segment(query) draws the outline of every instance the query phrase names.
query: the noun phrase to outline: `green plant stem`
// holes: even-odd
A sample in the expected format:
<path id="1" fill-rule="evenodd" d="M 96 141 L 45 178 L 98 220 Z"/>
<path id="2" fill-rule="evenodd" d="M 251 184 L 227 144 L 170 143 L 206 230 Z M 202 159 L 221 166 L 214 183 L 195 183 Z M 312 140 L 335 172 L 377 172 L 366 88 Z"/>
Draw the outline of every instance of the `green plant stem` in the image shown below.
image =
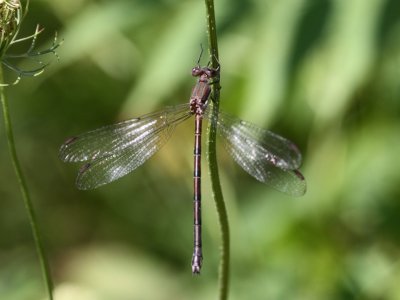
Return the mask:
<path id="1" fill-rule="evenodd" d="M 5 95 L 4 87 L 0 85 L 0 95 L 3 113 L 5 130 L 10 154 L 15 173 L 17 178 L 26 210 L 29 217 L 29 221 L 32 232 L 37 253 L 39 260 L 49 299 L 53 300 L 52 290 L 53 286 L 48 264 L 38 227 L 35 214 L 25 178 L 24 177 L 17 155 L 9 112 L 8 101 Z M 0 67 L 0 82 L 4 82 L 2 70 Z"/>
<path id="2" fill-rule="evenodd" d="M 213 121 L 209 122 L 208 131 L 208 161 L 211 183 L 213 197 L 216 205 L 221 231 L 222 238 L 221 255 L 221 259 L 219 273 L 219 299 L 224 300 L 228 299 L 229 273 L 230 251 L 230 239 L 229 226 L 226 208 L 222 192 L 219 176 L 216 153 L 216 127 L 219 108 L 220 82 L 218 81 L 212 85 L 212 96 L 213 104 L 212 109 Z M 205 0 L 207 17 L 207 27 L 210 59 L 213 68 L 219 68 L 218 49 L 214 4 L 214 0 Z"/>

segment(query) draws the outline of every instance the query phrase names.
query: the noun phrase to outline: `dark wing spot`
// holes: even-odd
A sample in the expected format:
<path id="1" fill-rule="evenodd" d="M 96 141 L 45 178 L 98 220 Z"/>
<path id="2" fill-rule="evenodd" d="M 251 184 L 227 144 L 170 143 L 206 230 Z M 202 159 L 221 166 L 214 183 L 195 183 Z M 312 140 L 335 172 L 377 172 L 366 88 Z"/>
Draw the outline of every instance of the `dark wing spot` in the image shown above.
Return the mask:
<path id="1" fill-rule="evenodd" d="M 293 170 L 293 172 L 297 177 L 303 181 L 305 180 L 304 176 L 300 172 L 299 170 Z"/>
<path id="2" fill-rule="evenodd" d="M 69 137 L 64 143 L 65 147 L 66 146 L 74 142 L 79 138 L 75 136 L 72 137 Z"/>
<path id="3" fill-rule="evenodd" d="M 84 165 L 80 168 L 79 173 L 79 175 L 83 174 L 85 172 L 90 168 L 92 164 L 90 163 L 88 163 Z"/>

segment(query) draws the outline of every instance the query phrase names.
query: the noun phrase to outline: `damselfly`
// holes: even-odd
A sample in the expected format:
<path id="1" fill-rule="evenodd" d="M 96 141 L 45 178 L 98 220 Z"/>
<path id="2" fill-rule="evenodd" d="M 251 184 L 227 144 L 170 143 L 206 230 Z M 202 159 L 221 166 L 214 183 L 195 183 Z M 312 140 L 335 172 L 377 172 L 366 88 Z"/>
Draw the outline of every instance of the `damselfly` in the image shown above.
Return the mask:
<path id="1" fill-rule="evenodd" d="M 305 179 L 298 170 L 301 163 L 301 154 L 296 146 L 287 139 L 220 111 L 217 116 L 212 115 L 211 111 L 208 107 L 212 84 L 219 80 L 219 68 L 202 67 L 198 65 L 192 69 L 192 75 L 199 78 L 192 91 L 189 103 L 168 107 L 164 110 L 101 128 L 70 138 L 60 148 L 60 158 L 66 162 L 86 162 L 79 171 L 76 183 L 77 187 L 82 190 L 93 189 L 113 181 L 129 173 L 141 165 L 162 147 L 171 136 L 174 129 L 177 125 L 195 115 L 194 172 L 194 247 L 192 261 L 192 271 L 195 275 L 200 273 L 202 262 L 201 214 L 201 144 L 202 122 L 204 117 L 215 124 L 226 149 L 237 163 L 247 172 L 256 179 L 278 190 L 294 196 L 300 196 L 304 194 L 306 189 Z"/>

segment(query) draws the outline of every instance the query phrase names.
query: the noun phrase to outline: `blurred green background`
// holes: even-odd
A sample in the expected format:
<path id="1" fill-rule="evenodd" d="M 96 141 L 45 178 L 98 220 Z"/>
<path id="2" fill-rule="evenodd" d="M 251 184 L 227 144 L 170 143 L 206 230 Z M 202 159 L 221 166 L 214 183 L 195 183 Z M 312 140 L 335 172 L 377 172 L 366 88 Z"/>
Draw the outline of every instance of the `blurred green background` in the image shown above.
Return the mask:
<path id="1" fill-rule="evenodd" d="M 294 198 L 281 194 L 258 182 L 234 164 L 222 148 L 218 153 L 222 183 L 230 221 L 232 242 L 231 299 L 400 299 L 400 2 L 396 0 L 235 0 L 216 0 L 221 66 L 221 108 L 295 141 L 304 155 L 303 171 L 309 188 L 304 197 Z M 192 277 L 190 270 L 192 243 L 192 173 L 193 121 L 179 126 L 170 142 L 144 165 L 123 179 L 93 191 L 80 192 L 73 186 L 78 166 L 65 164 L 58 160 L 58 149 L 66 137 L 121 120 L 187 101 L 194 81 L 189 72 L 199 56 L 200 43 L 207 46 L 204 1 L 144 0 L 95 1 L 91 0 L 32 0 L 21 34 L 28 35 L 38 23 L 47 28 L 37 43 L 43 49 L 50 45 L 55 31 L 65 40 L 59 51 L 60 60 L 53 59 L 43 76 L 25 79 L 18 85 L 7 89 L 18 152 L 28 181 L 55 281 L 56 300 L 113 299 L 217 299 L 217 276 L 220 241 L 219 227 L 205 166 L 203 190 L 204 265 L 201 277 Z M 8 154 L 3 125 L 0 127 L 0 299 L 45 299 L 44 288 L 27 218 Z"/>

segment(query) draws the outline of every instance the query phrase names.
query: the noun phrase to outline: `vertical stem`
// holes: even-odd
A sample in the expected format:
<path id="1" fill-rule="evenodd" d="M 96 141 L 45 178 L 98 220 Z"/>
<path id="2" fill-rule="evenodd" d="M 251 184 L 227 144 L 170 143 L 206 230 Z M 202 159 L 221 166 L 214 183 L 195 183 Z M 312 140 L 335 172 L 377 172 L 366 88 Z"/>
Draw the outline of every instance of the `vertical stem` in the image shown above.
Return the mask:
<path id="1" fill-rule="evenodd" d="M 218 47 L 216 28 L 215 13 L 214 4 L 214 0 L 205 0 L 206 6 L 207 29 L 209 46 L 209 51 L 210 59 L 212 63 L 212 67 L 215 68 L 219 67 L 218 56 L 219 58 Z M 218 86 L 220 89 L 219 85 Z"/>
<path id="2" fill-rule="evenodd" d="M 17 155 L 9 112 L 8 101 L 4 92 L 4 86 L 0 86 L 0 100 L 2 105 L 4 121 L 4 124 L 8 146 L 15 174 L 17 178 L 26 210 L 29 218 L 29 221 L 33 236 L 37 254 L 39 259 L 43 277 L 46 287 L 49 299 L 53 300 L 52 290 L 53 286 L 47 261 L 41 239 L 37 223 L 35 214 L 26 182 Z M 3 82 L 3 75 L 1 67 L 0 70 L 0 83 Z"/>
<path id="3" fill-rule="evenodd" d="M 211 122 L 209 122 L 208 133 L 208 162 L 213 196 L 216 206 L 220 224 L 222 238 L 221 255 L 221 259 L 219 273 L 219 299 L 224 300 L 228 299 L 229 273 L 230 251 L 230 241 L 229 226 L 226 208 L 222 192 L 219 176 L 216 154 L 216 129 L 219 107 L 219 98 L 220 84 L 218 80 L 212 86 L 212 101 L 213 99 L 212 113 L 213 117 Z M 218 49 L 214 4 L 214 0 L 205 0 L 207 15 L 207 27 L 210 59 L 213 68 L 219 68 Z"/>

